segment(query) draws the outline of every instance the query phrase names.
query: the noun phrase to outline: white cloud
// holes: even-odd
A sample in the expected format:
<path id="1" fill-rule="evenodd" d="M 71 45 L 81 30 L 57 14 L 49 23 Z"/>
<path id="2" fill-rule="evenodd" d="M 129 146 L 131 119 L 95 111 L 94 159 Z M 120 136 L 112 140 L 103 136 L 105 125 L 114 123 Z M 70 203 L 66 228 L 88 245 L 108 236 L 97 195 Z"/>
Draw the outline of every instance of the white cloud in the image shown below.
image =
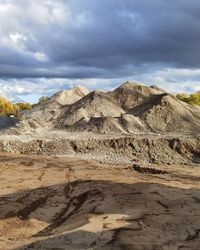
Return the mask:
<path id="1" fill-rule="evenodd" d="M 43 52 L 37 51 L 34 55 L 37 60 L 43 62 L 47 61 L 49 59 L 47 57 Z"/>
<path id="2" fill-rule="evenodd" d="M 178 93 L 183 92 L 189 93 L 196 92 L 200 90 L 200 69 L 167 69 L 165 70 L 160 70 L 155 72 L 148 76 L 149 80 L 154 83 L 159 85 L 168 91 L 172 93 Z"/>
<path id="3" fill-rule="evenodd" d="M 58 91 L 62 89 L 69 89 L 75 87 L 73 86 L 82 85 L 90 89 L 96 89 L 109 90 L 113 88 L 113 83 L 118 84 L 120 83 L 119 78 L 118 80 L 114 79 L 110 80 L 110 79 L 67 79 L 58 78 L 52 79 L 41 78 L 37 79 L 18 79 L 0 80 L 0 96 L 4 96 L 10 100 L 16 100 L 20 99 L 31 102 L 36 102 L 40 96 L 47 95 L 51 96 Z"/>
<path id="4" fill-rule="evenodd" d="M 123 79 L 126 80 L 124 81 L 133 79 L 136 81 L 142 82 L 147 85 L 156 85 L 162 88 L 168 92 L 171 93 L 193 93 L 199 91 L 200 91 L 200 69 L 181 69 L 165 68 L 167 69 L 157 70 L 156 69 L 149 71 L 145 71 L 139 74 L 135 74 L 129 77 Z"/>
<path id="5" fill-rule="evenodd" d="M 94 78 L 90 79 L 78 79 L 48 78 L 26 79 L 18 79 L 0 80 L 0 96 L 4 96 L 11 100 L 15 100 L 20 99 L 31 102 L 36 102 L 40 96 L 47 95 L 51 96 L 58 91 L 62 89 L 68 89 L 78 85 L 82 85 L 90 89 L 98 89 L 107 91 L 112 89 L 123 83 L 128 80 L 140 81 L 148 85 L 155 84 L 160 87 L 171 93 L 183 93 L 181 92 L 190 93 L 195 92 L 200 90 L 200 81 L 187 81 L 183 79 L 178 82 L 169 81 L 168 82 L 166 78 L 172 75 L 176 79 L 174 71 L 167 70 L 165 71 L 159 71 L 152 74 L 148 74 L 141 76 L 136 76 L 124 78 L 110 79 L 98 79 Z M 177 75 L 181 79 L 182 75 L 180 71 L 176 71 Z M 193 73 L 188 71 L 187 75 Z M 183 75 L 186 73 L 183 71 Z M 199 73 L 197 70 L 197 76 Z M 193 74 L 194 77 L 194 71 Z"/>
<path id="6" fill-rule="evenodd" d="M 0 0 L 0 49 L 7 48 L 7 50 L 12 49 L 18 51 L 20 47 L 21 51 L 21 54 L 25 53 L 32 54 L 33 60 L 34 58 L 44 61 L 44 54 L 41 59 L 41 47 L 40 40 L 41 34 L 47 34 L 46 38 L 48 43 L 48 34 L 55 31 L 51 29 L 55 29 L 59 30 L 59 27 L 63 25 L 69 16 L 69 11 L 67 5 L 58 0 L 52 1 L 54 0 L 30 0 L 28 1 L 24 0 L 10 1 Z M 32 50 L 38 50 L 33 53 Z"/>
<path id="7" fill-rule="evenodd" d="M 9 35 L 11 40 L 15 43 L 17 44 L 21 41 L 26 41 L 27 39 L 24 35 L 16 32 L 14 33 L 12 33 Z"/>
<path id="8" fill-rule="evenodd" d="M 199 29 L 198 15 L 192 15 L 193 13 L 187 6 L 194 6 L 189 2 L 169 4 L 165 6 L 170 17 L 159 12 L 162 8 L 162 1 L 152 1 L 151 5 L 148 1 L 121 0 L 119 1 L 63 0 L 0 0 L 0 73 L 4 76 L 13 75 L 7 80 L 0 80 L 0 94 L 12 99 L 30 97 L 34 99 L 41 95 L 49 95 L 63 88 L 68 88 L 77 85 L 84 85 L 90 88 L 104 89 L 108 90 L 128 80 L 135 79 L 148 84 L 156 84 L 170 92 L 194 92 L 200 90 L 200 69 L 182 69 L 168 68 L 170 64 L 176 67 L 198 67 L 199 40 L 197 36 Z M 59 78 L 51 79 L 47 78 L 23 79 L 15 79 L 11 77 L 42 76 L 67 77 L 65 79 Z M 197 5 L 194 10 L 198 11 L 200 4 L 196 1 Z M 154 62 L 158 65 L 157 69 L 153 68 Z M 181 19 L 178 23 L 176 18 Z M 145 68 L 145 63 L 149 65 Z M 75 79 L 67 79 L 71 77 Z"/>

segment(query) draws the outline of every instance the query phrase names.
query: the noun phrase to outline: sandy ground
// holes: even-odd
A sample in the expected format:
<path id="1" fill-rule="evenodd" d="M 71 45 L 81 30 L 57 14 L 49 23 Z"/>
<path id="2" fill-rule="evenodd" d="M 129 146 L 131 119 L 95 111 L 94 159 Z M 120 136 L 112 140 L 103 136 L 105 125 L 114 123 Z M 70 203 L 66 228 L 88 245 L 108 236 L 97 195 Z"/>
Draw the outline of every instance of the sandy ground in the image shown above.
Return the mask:
<path id="1" fill-rule="evenodd" d="M 0 161 L 0 249 L 100 249 L 123 249 L 146 250 L 200 250 L 200 166 L 176 165 L 145 165 L 146 169 L 137 168 L 133 169 L 132 166 L 124 165 L 103 164 L 93 161 L 80 160 L 76 159 L 38 156 L 26 156 L 10 154 L 0 154 Z M 161 172 L 155 170 L 162 170 Z"/>

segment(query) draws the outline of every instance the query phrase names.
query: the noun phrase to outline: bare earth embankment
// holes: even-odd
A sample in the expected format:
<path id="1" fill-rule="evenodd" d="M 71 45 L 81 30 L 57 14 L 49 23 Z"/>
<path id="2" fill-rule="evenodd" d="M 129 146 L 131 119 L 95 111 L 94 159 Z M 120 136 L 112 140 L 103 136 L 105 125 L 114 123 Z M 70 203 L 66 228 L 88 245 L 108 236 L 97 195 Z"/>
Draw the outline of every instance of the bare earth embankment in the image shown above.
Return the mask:
<path id="1" fill-rule="evenodd" d="M 192 135 L 184 136 L 173 134 L 142 134 L 138 135 L 106 134 L 98 134 L 82 132 L 71 133 L 69 132 L 54 130 L 38 130 L 35 134 L 12 135 L 0 134 L 0 151 L 12 153 L 34 155 L 67 156 L 76 157 L 90 160 L 91 159 L 107 163 L 132 163 L 137 162 L 141 163 L 174 164 L 200 164 L 200 143 L 199 136 Z"/>
<path id="2" fill-rule="evenodd" d="M 28 249 L 63 249 L 116 249 L 151 250 L 200 250 L 200 114 L 200 110 L 198 106 L 189 105 L 178 100 L 173 96 L 155 86 L 148 87 L 137 83 L 127 82 L 111 92 L 91 91 L 81 87 L 59 92 L 44 102 L 37 105 L 30 111 L 25 113 L 19 121 L 9 122 L 8 127 L 3 123 L 0 135 L 0 249 L 13 249 L 17 250 Z"/>

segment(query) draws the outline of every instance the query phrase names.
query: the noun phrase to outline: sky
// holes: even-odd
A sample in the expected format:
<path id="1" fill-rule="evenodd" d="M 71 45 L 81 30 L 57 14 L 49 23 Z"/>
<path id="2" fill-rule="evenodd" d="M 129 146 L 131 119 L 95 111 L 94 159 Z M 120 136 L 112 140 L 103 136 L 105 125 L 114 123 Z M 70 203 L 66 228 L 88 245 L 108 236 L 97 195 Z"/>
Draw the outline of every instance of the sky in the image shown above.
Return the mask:
<path id="1" fill-rule="evenodd" d="M 172 93 L 184 92 L 189 93 L 200 91 L 200 0 L 194 0 L 147 0 L 39 0 L 0 0 L 0 96 L 4 96 L 13 101 L 21 101 L 36 102 L 40 96 L 53 94 L 61 89 L 68 89 L 78 85 L 83 85 L 91 89 L 100 89 L 107 90 L 112 89 L 128 80 L 134 80 L 150 85 L 157 85 Z"/>

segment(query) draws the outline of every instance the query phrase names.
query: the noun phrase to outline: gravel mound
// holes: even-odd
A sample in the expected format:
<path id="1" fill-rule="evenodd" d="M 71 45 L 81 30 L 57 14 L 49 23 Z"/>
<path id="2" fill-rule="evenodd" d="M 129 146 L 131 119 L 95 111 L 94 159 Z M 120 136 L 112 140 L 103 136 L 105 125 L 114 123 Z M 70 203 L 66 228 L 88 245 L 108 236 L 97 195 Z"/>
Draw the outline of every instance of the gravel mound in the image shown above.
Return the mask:
<path id="1" fill-rule="evenodd" d="M 183 102 L 178 100 L 173 96 L 169 94 L 165 93 L 164 94 L 153 96 L 149 98 L 144 102 L 131 110 L 129 112 L 134 115 L 141 118 L 146 125 L 154 132 L 168 132 L 189 133 L 200 133 L 200 108 L 198 107 L 192 108 L 194 107 Z"/>
<path id="2" fill-rule="evenodd" d="M 108 116 L 115 117 L 119 116 L 125 112 L 115 101 L 112 97 L 108 96 L 106 93 L 99 91 L 94 91 L 89 94 L 83 98 L 69 106 L 63 109 L 57 123 L 58 127 L 61 126 L 61 127 L 75 124 L 77 122 L 82 120 L 83 119 L 88 120 L 93 117 L 104 117 Z"/>
<path id="3" fill-rule="evenodd" d="M 29 111 L 30 112 L 24 114 L 19 125 L 18 126 L 24 130 L 30 130 L 30 128 L 34 129 L 43 127 L 52 128 L 54 127 L 54 123 L 58 120 L 63 108 L 79 100 L 85 96 L 90 93 L 90 90 L 82 86 L 77 86 L 70 90 L 62 90 L 57 93 L 48 99 L 47 101 L 40 103 L 33 108 L 33 110 Z"/>
<path id="4" fill-rule="evenodd" d="M 90 90 L 82 86 L 78 86 L 68 90 L 62 90 L 50 98 L 50 102 L 52 103 L 56 102 L 61 105 L 63 106 L 72 104 L 77 101 L 81 99 L 83 97 L 90 93 Z"/>
<path id="5" fill-rule="evenodd" d="M 113 91 L 107 94 L 115 98 L 119 105 L 126 110 L 128 110 L 134 107 L 143 102 L 148 97 L 161 94 L 165 92 L 165 91 L 155 86 L 153 86 L 149 87 L 136 82 L 128 81 L 120 86 Z"/>
<path id="6" fill-rule="evenodd" d="M 134 82 L 129 81 L 123 84 L 119 87 L 110 92 L 94 91 L 91 92 L 83 87 L 76 87 L 71 90 L 61 91 L 54 95 L 46 102 L 39 104 L 31 111 L 27 113 L 22 117 L 21 122 L 18 126 L 18 131 L 34 130 L 38 128 L 64 129 L 67 131 L 88 131 L 98 133 L 125 133 L 162 132 L 166 133 L 170 132 L 182 134 L 200 134 L 200 108 L 196 106 L 190 105 L 180 101 L 156 86 L 147 86 Z"/>

